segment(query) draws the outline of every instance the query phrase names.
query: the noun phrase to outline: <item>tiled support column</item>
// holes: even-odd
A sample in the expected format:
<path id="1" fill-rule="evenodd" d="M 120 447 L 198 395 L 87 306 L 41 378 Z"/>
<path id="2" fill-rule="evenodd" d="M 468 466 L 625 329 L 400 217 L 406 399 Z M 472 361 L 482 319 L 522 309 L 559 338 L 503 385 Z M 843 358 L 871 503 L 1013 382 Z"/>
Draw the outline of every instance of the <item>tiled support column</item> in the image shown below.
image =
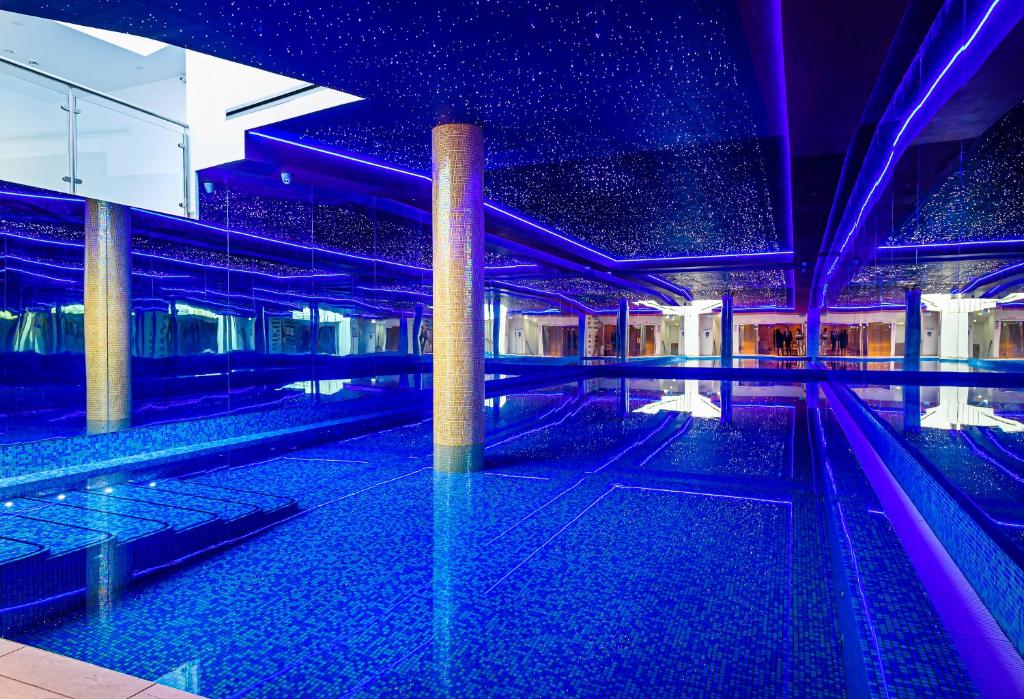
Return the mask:
<path id="1" fill-rule="evenodd" d="M 921 431 L 921 386 L 915 386 L 907 385 L 902 387 L 903 394 L 904 424 L 904 432 L 909 433 L 916 433 Z"/>
<path id="2" fill-rule="evenodd" d="M 732 422 L 733 410 L 733 388 L 732 381 L 720 381 L 720 424 L 729 424 Z"/>
<path id="3" fill-rule="evenodd" d="M 466 668 L 473 667 L 479 655 L 479 646 L 466 642 L 466 638 L 476 638 L 489 621 L 484 605 L 467 603 L 470 599 L 477 599 L 490 582 L 481 585 L 479 561 L 487 546 L 485 537 L 481 537 L 479 524 L 492 506 L 478 479 L 466 478 L 456 474 L 434 471 L 433 476 L 433 521 L 432 544 L 433 562 L 431 580 L 432 642 L 427 652 L 433 655 L 430 672 L 434 673 L 434 694 L 441 696 L 457 696 L 464 685 L 461 681 Z"/>
<path id="4" fill-rule="evenodd" d="M 586 315 L 582 313 L 578 317 L 578 357 L 581 362 L 585 359 L 586 355 L 587 328 Z"/>
<path id="5" fill-rule="evenodd" d="M 619 299 L 617 318 L 617 328 L 616 332 L 617 340 L 617 353 L 619 361 L 625 361 L 628 355 L 629 330 L 628 317 L 628 301 L 624 298 Z"/>
<path id="6" fill-rule="evenodd" d="M 131 384 L 131 225 L 129 208 L 97 200 L 87 200 L 85 228 L 85 346 L 87 402 L 87 428 L 90 433 L 110 432 L 126 428 L 130 425 L 132 399 Z"/>
<path id="7" fill-rule="evenodd" d="M 418 302 L 415 307 L 412 329 L 412 333 L 413 355 L 421 355 L 420 334 L 422 330 L 423 319 L 424 315 L 424 305 Z"/>
<path id="8" fill-rule="evenodd" d="M 814 307 L 809 307 L 807 315 L 806 344 L 806 355 L 809 360 L 814 360 L 818 358 L 820 350 L 821 316 L 821 309 Z"/>
<path id="9" fill-rule="evenodd" d="M 501 333 L 501 297 L 498 292 L 494 292 L 492 299 L 492 322 L 491 326 L 492 344 L 492 357 L 499 358 L 501 351 L 500 345 Z"/>
<path id="10" fill-rule="evenodd" d="M 177 304 L 173 299 L 169 304 L 169 313 L 170 337 L 169 350 L 172 357 L 178 356 L 179 352 L 178 325 L 178 321 Z"/>
<path id="11" fill-rule="evenodd" d="M 733 355 L 733 297 L 728 294 L 722 296 L 721 323 L 721 358 L 723 366 L 731 366 Z"/>
<path id="12" fill-rule="evenodd" d="M 254 327 L 254 349 L 257 354 L 265 354 L 267 350 L 266 321 L 265 307 L 261 304 L 256 304 L 255 308 Z"/>
<path id="13" fill-rule="evenodd" d="M 63 337 L 64 315 L 60 306 L 53 307 L 52 315 L 54 352 L 59 353 L 63 352 Z"/>
<path id="14" fill-rule="evenodd" d="M 311 303 L 309 308 L 310 318 L 310 354 L 317 354 L 318 349 L 319 331 L 319 308 L 317 303 Z"/>
<path id="15" fill-rule="evenodd" d="M 483 421 L 484 389 L 484 289 L 483 134 L 478 126 L 467 124 L 443 124 L 432 131 L 433 307 L 433 391 L 434 469 L 445 472 L 461 472 L 479 468 L 483 463 L 484 426 Z"/>
<path id="16" fill-rule="evenodd" d="M 921 289 L 908 289 L 905 294 L 906 302 L 905 335 L 905 343 L 903 368 L 907 371 L 920 371 L 922 319 Z"/>
<path id="17" fill-rule="evenodd" d="M 408 319 L 404 316 L 399 317 L 398 347 L 397 349 L 400 354 L 409 354 L 409 326 Z"/>

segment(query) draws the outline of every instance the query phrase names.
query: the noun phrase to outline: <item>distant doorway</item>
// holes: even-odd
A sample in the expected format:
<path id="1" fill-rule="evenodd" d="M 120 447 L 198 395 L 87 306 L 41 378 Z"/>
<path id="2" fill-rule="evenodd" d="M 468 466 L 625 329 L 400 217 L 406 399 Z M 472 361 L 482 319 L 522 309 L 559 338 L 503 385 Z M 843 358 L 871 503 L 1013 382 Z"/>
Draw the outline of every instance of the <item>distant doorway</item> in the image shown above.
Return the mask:
<path id="1" fill-rule="evenodd" d="M 542 326 L 543 338 L 544 356 L 555 357 L 575 356 L 578 352 L 578 328 L 574 326 Z"/>

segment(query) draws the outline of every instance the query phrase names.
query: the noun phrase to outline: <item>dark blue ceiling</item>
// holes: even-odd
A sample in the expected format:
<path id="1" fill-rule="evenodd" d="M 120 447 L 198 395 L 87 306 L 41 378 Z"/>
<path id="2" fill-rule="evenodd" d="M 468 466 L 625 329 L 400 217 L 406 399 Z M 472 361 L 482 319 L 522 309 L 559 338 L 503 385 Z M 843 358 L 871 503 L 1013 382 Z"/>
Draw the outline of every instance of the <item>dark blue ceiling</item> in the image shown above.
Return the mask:
<path id="1" fill-rule="evenodd" d="M 244 0 L 227 3 L 192 0 L 79 0 L 68 2 L 12 0 L 3 8 L 143 35 L 358 94 L 367 100 L 277 125 L 295 136 L 423 172 L 429 171 L 429 130 L 443 120 L 472 120 L 485 127 L 488 197 L 618 258 L 643 258 L 794 249 L 813 265 L 846 148 L 851 143 L 905 6 L 925 17 L 941 3 L 922 0 L 788 0 L 680 0 L 477 2 L 346 2 L 330 5 L 298 1 Z M 420 265 L 429 263 L 426 230 L 383 209 L 371 226 L 374 206 L 334 202 L 313 212 L 294 202 L 268 203 L 254 196 L 248 210 L 236 208 L 231 224 L 247 230 L 266 221 L 285 239 L 303 239 L 305 221 L 312 221 L 322 244 Z M 753 288 L 752 302 L 803 304 L 787 270 L 680 278 L 711 293 Z M 218 220 L 217 197 L 207 197 L 207 214 Z M 797 286 L 808 286 L 810 274 L 797 267 Z"/>
<path id="2" fill-rule="evenodd" d="M 788 180 L 780 15 L 777 0 L 636 0 L 629 2 L 503 2 L 346 2 L 329 5 L 261 0 L 234 2 L 23 2 L 16 0 L 7 9 L 144 35 L 365 96 L 364 101 L 281 125 L 296 134 L 421 172 L 429 171 L 429 129 L 446 120 L 471 120 L 484 126 L 487 140 L 487 187 L 492 198 L 618 257 L 658 256 L 789 249 Z"/>
<path id="3" fill-rule="evenodd" d="M 888 234 L 887 245 L 898 244 L 993 240 L 1024 237 L 1024 103 L 1012 109 L 978 139 L 952 142 L 952 171 L 929 191 L 920 192 L 910 200 L 914 205 Z"/>

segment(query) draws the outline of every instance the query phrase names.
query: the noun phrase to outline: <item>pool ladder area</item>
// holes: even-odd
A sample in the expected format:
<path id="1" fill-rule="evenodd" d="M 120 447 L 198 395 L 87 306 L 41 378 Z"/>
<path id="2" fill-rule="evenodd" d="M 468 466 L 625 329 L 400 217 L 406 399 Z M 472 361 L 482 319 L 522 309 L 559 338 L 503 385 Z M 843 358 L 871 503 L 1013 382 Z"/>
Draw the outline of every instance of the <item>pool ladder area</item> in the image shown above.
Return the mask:
<path id="1" fill-rule="evenodd" d="M 255 535 L 298 512 L 298 504 L 292 498 L 202 484 L 186 480 L 170 479 L 136 483 L 127 483 L 3 501 L 0 505 L 0 637 L 43 623 L 80 608 L 103 608 L 131 585 Z"/>

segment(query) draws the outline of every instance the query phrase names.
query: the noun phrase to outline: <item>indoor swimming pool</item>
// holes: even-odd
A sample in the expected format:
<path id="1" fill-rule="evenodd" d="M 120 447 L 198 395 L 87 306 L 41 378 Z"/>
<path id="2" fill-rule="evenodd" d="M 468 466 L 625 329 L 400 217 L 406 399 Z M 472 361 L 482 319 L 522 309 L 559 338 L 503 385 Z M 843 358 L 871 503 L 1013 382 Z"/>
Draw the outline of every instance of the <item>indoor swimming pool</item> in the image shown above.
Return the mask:
<path id="1" fill-rule="evenodd" d="M 0 699 L 337 699 L 341 698 L 1024 699 L 1024 23 L 1024 0 L 620 0 L 344 2 L 253 0 L 0 0 Z"/>
<path id="2" fill-rule="evenodd" d="M 65 524 L 76 507 L 98 531 L 151 521 L 183 495 L 208 497 L 206 510 L 240 523 L 240 507 L 282 508 L 270 521 L 238 530 L 238 539 L 138 580 L 129 588 L 10 634 L 25 643 L 210 697 L 479 695 L 496 691 L 522 697 L 567 693 L 610 696 L 977 696 L 977 689 L 817 385 L 734 383 L 723 405 L 722 387 L 715 381 L 630 381 L 624 396 L 618 380 L 592 379 L 489 398 L 486 471 L 455 475 L 433 472 L 430 422 L 424 421 L 243 463 L 207 463 L 195 471 L 93 488 L 90 493 L 62 493 Z M 1019 460 L 1020 441 L 1000 434 L 999 444 Z M 26 515 L 57 522 L 52 508 Z M 3 517 L 17 517 L 22 500 Z"/>

